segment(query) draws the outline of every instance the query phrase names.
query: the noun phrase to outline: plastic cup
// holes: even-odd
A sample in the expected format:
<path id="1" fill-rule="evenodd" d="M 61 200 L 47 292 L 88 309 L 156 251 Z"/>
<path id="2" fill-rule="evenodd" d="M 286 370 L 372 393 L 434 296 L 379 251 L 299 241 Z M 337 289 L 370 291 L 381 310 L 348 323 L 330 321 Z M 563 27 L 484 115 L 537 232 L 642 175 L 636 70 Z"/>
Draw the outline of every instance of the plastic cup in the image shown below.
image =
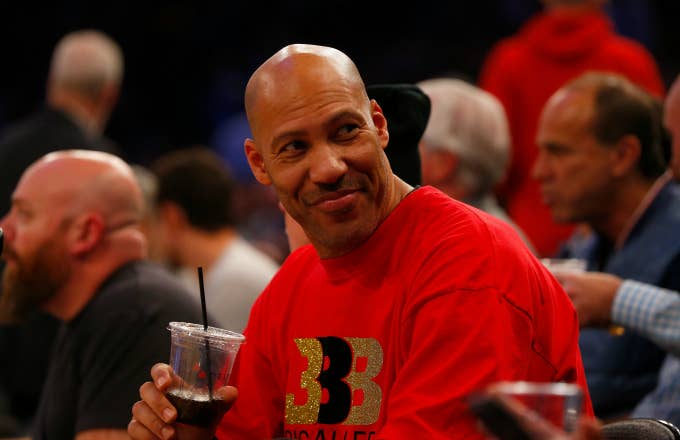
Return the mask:
<path id="1" fill-rule="evenodd" d="M 491 385 L 488 390 L 494 394 L 513 399 L 543 418 L 556 427 L 568 432 L 573 432 L 576 428 L 582 411 L 583 393 L 579 386 L 575 384 L 558 382 L 529 382 L 519 381 L 517 382 L 499 382 Z"/>
<path id="2" fill-rule="evenodd" d="M 573 258 L 544 258 L 540 260 L 549 271 L 555 275 L 559 273 L 576 273 L 585 272 L 587 268 L 587 262 L 585 259 Z M 622 336 L 625 332 L 625 328 L 618 325 L 610 325 L 608 331 L 613 336 Z"/>
<path id="3" fill-rule="evenodd" d="M 242 334 L 209 326 L 206 331 L 201 324 L 178 322 L 170 322 L 168 328 L 171 334 L 170 364 L 178 378 L 168 390 L 166 396 L 178 411 L 177 422 L 204 427 L 215 426 L 224 412 L 226 404 L 223 400 L 216 398 L 216 391 L 227 384 L 229 379 L 236 355 L 245 338 Z"/>
<path id="4" fill-rule="evenodd" d="M 587 267 L 587 262 L 585 259 L 573 258 L 542 258 L 540 261 L 550 272 L 554 274 L 560 272 L 584 272 Z"/>

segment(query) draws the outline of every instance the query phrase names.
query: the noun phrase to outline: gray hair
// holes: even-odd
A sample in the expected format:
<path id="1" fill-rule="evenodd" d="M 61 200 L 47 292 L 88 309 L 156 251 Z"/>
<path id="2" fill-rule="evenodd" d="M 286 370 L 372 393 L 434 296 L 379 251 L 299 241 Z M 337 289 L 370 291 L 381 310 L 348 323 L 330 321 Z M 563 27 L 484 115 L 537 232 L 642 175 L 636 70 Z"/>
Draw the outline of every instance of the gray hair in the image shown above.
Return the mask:
<path id="1" fill-rule="evenodd" d="M 85 96 L 96 97 L 107 83 L 118 85 L 121 81 L 123 73 L 123 59 L 122 50 L 116 42 L 104 33 L 96 30 L 80 30 L 65 35 L 57 44 L 53 52 L 49 74 L 49 86 L 66 88 L 77 92 Z"/>
<path id="2" fill-rule="evenodd" d="M 483 90 L 464 81 L 450 78 L 436 78 L 423 81 L 417 84 L 431 99 L 431 114 L 422 141 L 426 149 L 448 151 L 458 156 L 460 164 L 455 177 L 471 191 L 472 195 L 479 196 L 487 193 L 503 178 L 508 164 L 510 151 L 510 136 L 507 118 L 501 103 L 494 96 Z"/>

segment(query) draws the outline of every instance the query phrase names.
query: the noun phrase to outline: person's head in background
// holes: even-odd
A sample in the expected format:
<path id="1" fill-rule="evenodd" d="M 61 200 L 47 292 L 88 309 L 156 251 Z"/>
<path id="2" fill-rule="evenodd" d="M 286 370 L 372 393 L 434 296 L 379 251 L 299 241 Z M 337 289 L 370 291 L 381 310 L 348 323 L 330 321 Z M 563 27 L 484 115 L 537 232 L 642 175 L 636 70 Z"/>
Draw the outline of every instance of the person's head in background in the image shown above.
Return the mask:
<path id="1" fill-rule="evenodd" d="M 454 198 L 476 206 L 486 196 L 491 195 L 495 186 L 504 176 L 508 163 L 510 151 L 510 135 L 506 115 L 500 102 L 492 95 L 462 80 L 449 78 L 437 78 L 419 82 L 418 86 L 429 96 L 432 108 L 430 118 L 420 144 L 420 152 L 423 183 L 434 186 Z"/>
<path id="2" fill-rule="evenodd" d="M 194 268 L 198 266 L 209 266 L 222 252 L 225 242 L 236 234 L 232 206 L 232 195 L 234 188 L 234 181 L 226 164 L 218 155 L 207 147 L 197 146 L 168 152 L 157 159 L 149 167 L 157 179 L 157 188 L 155 206 L 158 234 L 158 251 L 162 259 L 173 268 Z"/>
<path id="3" fill-rule="evenodd" d="M 382 110 L 388 123 L 390 132 L 390 139 L 385 151 L 394 173 L 410 185 L 416 186 L 422 183 L 418 144 L 427 125 L 430 113 L 430 101 L 427 95 L 418 87 L 412 84 L 376 84 L 367 86 L 367 92 L 370 99 L 375 99 Z"/>
<path id="4" fill-rule="evenodd" d="M 124 67 L 122 51 L 118 44 L 106 34 L 96 30 L 79 30 L 66 35 L 57 43 L 52 56 L 47 83 L 46 101 L 49 106 L 63 111 L 70 115 L 89 133 L 98 134 L 102 133 L 118 100 Z"/>
<path id="5" fill-rule="evenodd" d="M 670 136 L 671 146 L 670 168 L 676 180 L 680 180 L 680 76 L 677 76 L 671 86 L 664 103 L 664 110 L 663 119 L 664 125 Z"/>
<path id="6" fill-rule="evenodd" d="M 661 149 L 660 123 L 653 99 L 650 95 L 623 77 L 615 74 L 589 72 L 567 83 L 549 99 L 540 118 L 537 139 L 540 151 L 532 173 L 540 183 L 544 201 L 550 208 L 555 219 L 560 222 L 585 222 L 612 241 L 655 181 L 665 170 Z"/>
<path id="7" fill-rule="evenodd" d="M 607 2 L 607 0 L 541 0 L 543 7 L 547 10 L 563 9 L 580 10 L 584 10 L 601 9 Z"/>
<path id="8" fill-rule="evenodd" d="M 161 251 L 159 248 L 159 233 L 157 223 L 155 207 L 158 188 L 158 180 L 155 174 L 151 170 L 144 166 L 137 164 L 132 164 L 131 167 L 134 173 L 143 195 L 144 201 L 144 209 L 140 223 L 140 227 L 147 239 L 148 247 L 148 256 L 151 261 L 163 262 Z"/>
<path id="9" fill-rule="evenodd" d="M 143 212 L 143 198 L 133 172 L 124 161 L 108 153 L 76 150 L 69 150 L 51 153 L 38 160 L 25 171 L 12 196 L 12 208 L 0 223 L 5 235 L 3 293 L 0 297 L 0 320 L 4 322 L 21 322 L 38 307 L 62 320 L 70 320 L 85 306 L 102 281 L 125 262 L 146 257 L 146 241 L 138 226 Z"/>

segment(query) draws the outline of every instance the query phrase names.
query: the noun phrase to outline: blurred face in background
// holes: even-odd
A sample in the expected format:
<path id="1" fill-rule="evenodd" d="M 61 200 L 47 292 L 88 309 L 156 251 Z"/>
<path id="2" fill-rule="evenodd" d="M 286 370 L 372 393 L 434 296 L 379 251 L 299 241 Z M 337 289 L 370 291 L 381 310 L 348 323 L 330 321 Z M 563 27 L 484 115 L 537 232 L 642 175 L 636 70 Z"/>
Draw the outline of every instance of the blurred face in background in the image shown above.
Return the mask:
<path id="1" fill-rule="evenodd" d="M 71 222 L 62 215 L 63 209 L 60 198 L 56 197 L 45 187 L 44 182 L 29 171 L 19 183 L 14 193 L 11 210 L 3 219 L 1 225 L 5 234 L 4 243 L 3 259 L 6 263 L 3 275 L 3 291 L 0 297 L 0 322 L 20 322 L 24 320 L 47 300 L 53 297 L 59 288 L 64 285 L 70 274 L 70 267 L 64 238 Z"/>
<path id="2" fill-rule="evenodd" d="M 672 172 L 676 180 L 680 180 L 680 79 L 676 79 L 670 90 L 665 102 L 664 115 L 664 124 L 671 136 L 672 144 L 671 162 L 670 165 Z"/>
<path id="3" fill-rule="evenodd" d="M 163 201 L 156 206 L 155 213 L 153 220 L 154 231 L 150 234 L 150 255 L 154 260 L 165 264 L 174 269 L 182 267 L 184 263 L 181 257 L 182 253 L 178 248 L 178 244 L 182 239 L 184 228 L 187 222 L 185 213 L 176 203 L 168 201 Z"/>
<path id="4" fill-rule="evenodd" d="M 615 179 L 612 174 L 613 160 L 613 150 L 599 143 L 594 136 L 591 129 L 594 113 L 593 105 L 594 90 L 560 90 L 547 103 L 540 120 L 537 135 L 539 154 L 533 168 L 533 175 L 539 182 L 544 203 L 549 207 L 554 218 L 559 222 L 588 222 L 607 214 Z"/>

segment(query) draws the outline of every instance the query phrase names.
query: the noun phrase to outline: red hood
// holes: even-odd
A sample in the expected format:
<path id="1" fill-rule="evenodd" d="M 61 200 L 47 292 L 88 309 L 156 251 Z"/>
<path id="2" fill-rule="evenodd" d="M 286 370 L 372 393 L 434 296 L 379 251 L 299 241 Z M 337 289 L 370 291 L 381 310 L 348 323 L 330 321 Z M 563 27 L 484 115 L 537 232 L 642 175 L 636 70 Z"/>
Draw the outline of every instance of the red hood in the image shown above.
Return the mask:
<path id="1" fill-rule="evenodd" d="M 541 13 L 529 20 L 521 34 L 521 38 L 526 41 L 531 48 L 542 55 L 557 59 L 564 60 L 579 58 L 592 51 L 612 32 L 612 23 L 606 15 L 600 12 L 585 12 L 555 11 L 548 13 Z"/>

